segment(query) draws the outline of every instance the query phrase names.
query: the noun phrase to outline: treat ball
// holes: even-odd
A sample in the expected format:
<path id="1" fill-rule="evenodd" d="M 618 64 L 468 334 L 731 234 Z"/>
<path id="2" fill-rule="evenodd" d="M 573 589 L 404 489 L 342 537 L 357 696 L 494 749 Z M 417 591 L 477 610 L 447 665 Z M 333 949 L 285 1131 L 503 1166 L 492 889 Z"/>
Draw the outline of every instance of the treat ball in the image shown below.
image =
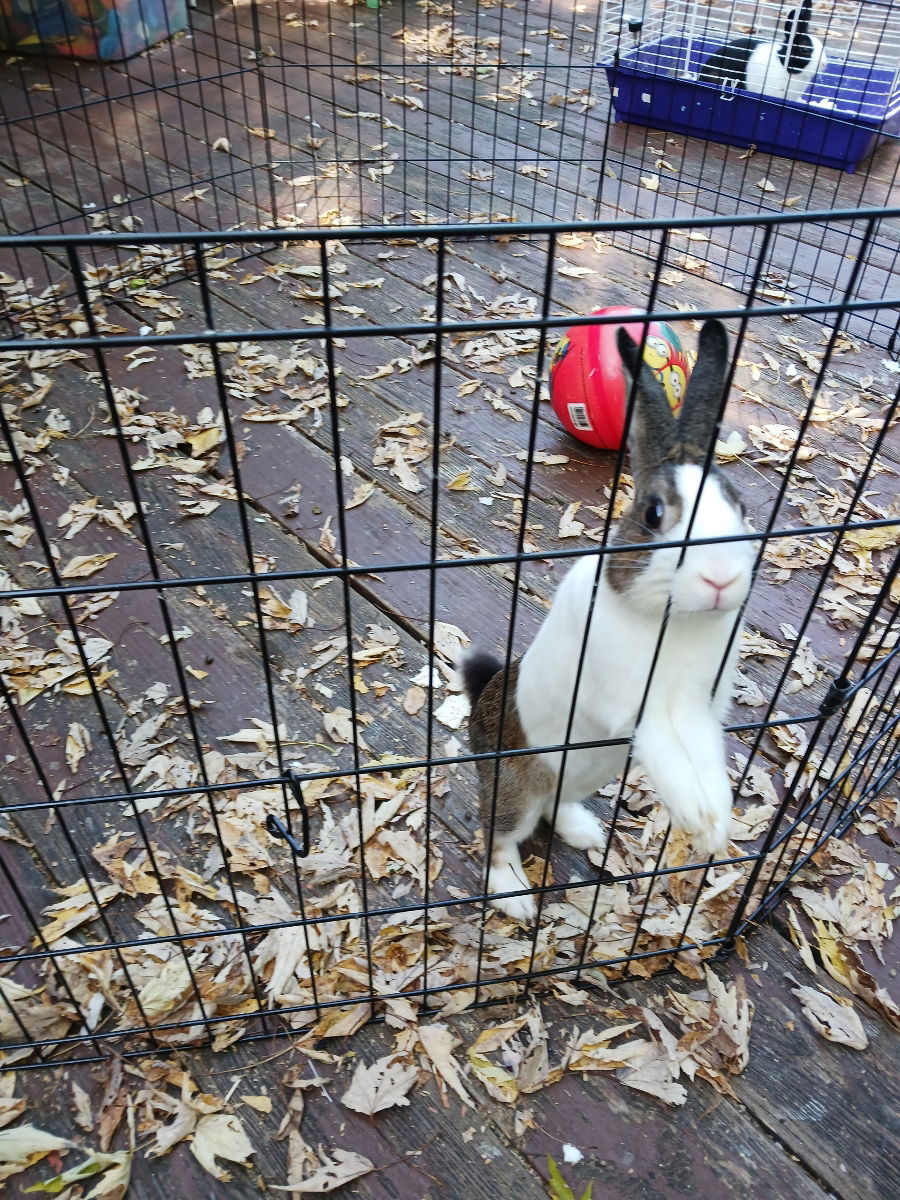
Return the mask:
<path id="1" fill-rule="evenodd" d="M 616 341 L 616 330 L 622 325 L 639 345 L 645 325 L 638 319 L 643 315 L 640 310 L 627 307 L 607 307 L 594 310 L 593 315 L 621 315 L 621 323 L 577 326 L 569 329 L 554 349 L 550 365 L 550 389 L 552 406 L 565 429 L 576 438 L 598 448 L 614 450 L 621 446 L 624 434 L 628 387 Z M 650 322 L 644 346 L 644 359 L 662 384 L 674 414 L 679 414 L 690 372 L 690 367 L 678 336 L 668 324 Z"/>

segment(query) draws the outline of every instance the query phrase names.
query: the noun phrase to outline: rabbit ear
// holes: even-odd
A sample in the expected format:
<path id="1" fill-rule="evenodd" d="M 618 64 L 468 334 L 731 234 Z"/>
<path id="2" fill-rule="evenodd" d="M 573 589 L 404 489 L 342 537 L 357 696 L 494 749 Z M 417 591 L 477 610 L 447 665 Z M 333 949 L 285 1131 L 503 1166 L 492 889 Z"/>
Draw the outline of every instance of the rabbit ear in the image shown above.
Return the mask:
<path id="1" fill-rule="evenodd" d="M 636 383 L 636 394 L 629 439 L 634 474 L 637 480 L 648 477 L 662 461 L 668 457 L 675 448 L 677 437 L 676 423 L 664 390 L 651 369 L 640 357 L 639 347 L 624 328 L 619 327 L 616 335 L 618 348 L 627 376 Z M 626 390 L 626 406 L 630 396 Z"/>
<path id="2" fill-rule="evenodd" d="M 808 27 L 812 12 L 811 0 L 802 0 L 800 7 L 791 9 L 787 15 L 785 26 L 786 38 L 789 40 L 799 34 L 804 34 L 808 32 Z"/>
<path id="3" fill-rule="evenodd" d="M 705 461 L 710 442 L 715 432 L 723 405 L 725 382 L 727 373 L 729 352 L 727 331 L 721 321 L 712 319 L 705 321 L 699 336 L 697 360 L 690 377 L 678 426 L 679 439 L 683 445 L 685 457 L 690 460 Z"/>

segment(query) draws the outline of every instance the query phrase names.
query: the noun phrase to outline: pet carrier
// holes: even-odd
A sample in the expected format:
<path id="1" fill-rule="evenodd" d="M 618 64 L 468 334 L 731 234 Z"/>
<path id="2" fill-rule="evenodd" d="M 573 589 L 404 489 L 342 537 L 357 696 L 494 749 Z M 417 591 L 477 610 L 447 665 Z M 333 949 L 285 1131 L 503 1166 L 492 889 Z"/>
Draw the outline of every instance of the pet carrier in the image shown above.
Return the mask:
<path id="1" fill-rule="evenodd" d="M 599 42 L 617 119 L 805 161 L 852 172 L 887 138 L 900 132 L 900 35 L 888 4 L 865 0 L 849 5 L 817 5 L 807 34 L 795 32 L 790 15 L 801 12 L 799 6 L 755 2 L 714 8 L 692 0 L 666 0 L 636 8 L 628 4 L 603 4 Z M 790 74 L 792 45 L 805 35 L 809 40 L 808 58 Z M 754 80 L 746 81 L 746 54 L 754 43 L 764 59 Z M 727 46 L 725 67 L 717 73 L 708 68 Z"/>

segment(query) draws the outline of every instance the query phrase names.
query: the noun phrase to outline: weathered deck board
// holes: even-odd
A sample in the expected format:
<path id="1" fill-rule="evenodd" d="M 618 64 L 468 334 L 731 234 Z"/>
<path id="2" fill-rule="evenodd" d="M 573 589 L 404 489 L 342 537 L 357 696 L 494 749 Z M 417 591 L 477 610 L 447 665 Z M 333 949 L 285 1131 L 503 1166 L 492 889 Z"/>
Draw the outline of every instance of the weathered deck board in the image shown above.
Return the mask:
<path id="1" fill-rule="evenodd" d="M 427 147 L 419 136 L 426 119 L 430 147 L 454 150 L 454 132 L 441 133 L 446 115 L 454 114 L 454 125 L 466 126 L 493 145 L 500 181 L 510 169 L 502 162 L 505 157 L 515 165 L 522 153 L 558 160 L 562 145 L 575 146 L 585 137 L 600 162 L 605 137 L 609 136 L 613 150 L 624 134 L 617 128 L 607 134 L 605 85 L 594 66 L 590 38 L 577 31 L 561 46 L 546 37 L 548 19 L 561 18 L 552 5 L 529 5 L 526 11 L 462 10 L 455 16 L 461 30 L 500 35 L 506 53 L 501 76 L 509 78 L 521 63 L 547 76 L 539 94 L 546 101 L 548 81 L 589 82 L 595 108 L 573 116 L 571 105 L 557 106 L 558 130 L 544 130 L 535 123 L 540 111 L 519 97 L 512 105 L 485 101 L 487 84 L 433 71 L 391 36 L 404 22 L 425 31 L 435 23 L 412 10 L 363 13 L 347 27 L 324 5 L 315 24 L 295 27 L 280 20 L 283 9 L 261 9 L 263 44 L 275 51 L 270 63 L 266 49 L 264 83 L 268 109 L 278 115 L 281 95 L 295 90 L 293 84 L 307 62 L 314 78 L 321 72 L 321 89 L 330 105 L 332 75 L 336 100 L 347 87 L 360 96 L 378 96 L 378 73 L 390 79 L 405 70 L 413 80 L 429 76 L 427 115 L 387 102 L 387 109 L 396 111 L 406 161 L 427 157 Z M 248 14 L 240 10 L 223 25 L 219 15 L 214 22 L 196 12 L 194 38 L 159 48 L 145 58 L 107 72 L 81 70 L 78 77 L 91 79 L 100 93 L 117 97 L 108 110 L 127 126 L 130 92 L 149 83 L 158 87 L 180 83 L 177 92 L 200 120 L 191 120 L 190 136 L 203 138 L 206 115 L 192 105 L 191 72 L 207 80 L 207 112 L 216 109 L 215 93 L 233 95 L 230 111 L 222 114 L 242 137 L 261 92 L 246 75 L 246 45 L 253 40 Z M 816 193 L 825 205 L 857 202 L 864 184 L 871 203 L 886 198 L 893 170 L 892 146 L 884 147 L 863 176 L 815 170 L 807 165 L 761 156 L 751 166 L 778 181 L 778 192 L 807 191 L 813 208 Z M 667 138 L 666 154 L 679 160 L 676 175 L 683 193 L 707 194 L 710 211 L 717 211 L 716 193 L 745 194 L 744 201 L 765 202 L 754 187 L 745 187 L 748 165 L 737 151 L 685 139 Z M 547 182 L 533 178 L 523 191 L 522 179 L 513 180 L 529 211 L 539 215 L 572 215 L 558 210 L 555 197 L 566 194 L 568 167 Z M 671 203 L 665 188 L 655 193 L 637 187 L 634 172 L 631 180 L 618 182 L 612 201 L 620 211 L 662 214 Z M 631 133 L 633 170 L 651 169 L 653 153 L 646 148 L 646 139 L 658 136 L 638 130 Z M 810 241 L 804 249 L 809 275 L 825 276 L 820 244 Z M 241 93 L 248 94 L 251 107 L 242 109 L 243 95 L 234 90 L 236 77 L 225 75 L 219 88 L 211 78 L 224 67 L 241 73 Z M 178 104 L 167 137 L 185 140 L 184 113 Z M 345 83 L 356 55 L 375 64 L 375 70 L 359 71 L 355 82 Z M 66 63 L 53 68 L 60 87 L 74 68 Z M 583 165 L 585 153 L 567 149 L 564 156 Z M 555 25 L 575 29 L 574 14 L 568 14 Z M 352 135 L 354 121 L 336 122 L 335 137 L 344 137 L 339 128 L 342 123 Z M 431 193 L 438 197 L 444 189 L 437 171 Z M 176 64 L 187 68 L 187 80 L 176 75 Z M 411 175 L 404 172 L 403 191 L 409 190 Z M 468 150 L 473 156 L 482 149 L 473 141 Z M 520 58 L 522 49 L 531 51 L 531 58 Z M 889 243 L 888 265 L 894 259 Z"/>
<path id="2" fill-rule="evenodd" d="M 816 983 L 854 1005 L 870 1041 L 864 1052 L 826 1042 L 810 1027 L 789 987 L 810 982 L 794 948 L 771 928 L 762 927 L 749 947 L 753 962 L 762 968 L 751 972 L 747 987 L 756 1005 L 753 1048 L 746 1071 L 734 1082 L 736 1094 L 766 1128 L 823 1179 L 834 1182 L 840 1194 L 858 1200 L 888 1200 L 900 1191 L 900 1163 L 893 1126 L 900 1102 L 897 1073 L 898 1033 L 852 998 L 824 972 Z"/>
<path id="3" fill-rule="evenodd" d="M 320 1049 L 347 1056 L 338 1064 L 309 1063 L 285 1040 L 261 1041 L 212 1055 L 190 1052 L 183 1065 L 202 1090 L 220 1098 L 237 1083 L 230 1106 L 240 1117 L 257 1149 L 252 1170 L 236 1169 L 226 1194 L 249 1200 L 261 1185 L 285 1181 L 285 1143 L 272 1140 L 288 1095 L 280 1080 L 290 1067 L 326 1080 L 325 1089 L 308 1091 L 300 1133 L 312 1146 L 353 1148 L 379 1167 L 346 1193 L 378 1200 L 413 1197 L 521 1195 L 528 1198 L 546 1196 L 547 1159 L 553 1156 L 577 1195 L 592 1181 L 596 1193 L 645 1200 L 676 1200 L 687 1195 L 713 1199 L 725 1188 L 753 1200 L 784 1194 L 808 1200 L 888 1200 L 896 1194 L 897 1177 L 891 1125 L 896 1104 L 895 1035 L 879 1020 L 861 1012 L 871 1048 L 862 1054 L 827 1042 L 810 1031 L 789 991 L 792 981 L 815 984 L 791 947 L 772 929 L 761 928 L 751 946 L 751 963 L 742 968 L 755 1009 L 749 1067 L 733 1080 L 737 1099 L 721 1096 L 699 1081 L 690 1088 L 686 1104 L 675 1109 L 621 1085 L 611 1073 L 567 1074 L 560 1083 L 522 1098 L 516 1110 L 488 1098 L 474 1079 L 465 1081 L 476 1104 L 468 1108 L 452 1092 L 444 1103 L 432 1083 L 413 1092 L 409 1108 L 393 1108 L 368 1119 L 348 1111 L 339 1102 L 356 1065 L 392 1052 L 393 1034 L 385 1025 L 369 1025 L 348 1042 L 324 1042 Z M 153 1166 L 138 1158 L 133 1185 L 137 1196 L 169 1196 L 174 1181 L 191 1195 L 219 1195 L 183 1144 Z M 22 1075 L 18 1093 L 43 1098 L 43 1125 L 57 1133 L 75 1133 L 66 1086 L 59 1087 L 59 1073 L 42 1070 Z M 542 1008 L 551 1033 L 551 1063 L 557 1059 L 572 1028 L 605 1028 L 611 1020 L 591 998 L 577 1010 L 548 999 Z M 468 1044 L 482 1028 L 506 1019 L 506 1009 L 449 1018 L 449 1028 Z M 668 981 L 647 981 L 618 987 L 603 1003 L 644 1002 Z M 76 1079 L 96 1097 L 99 1088 L 84 1067 L 63 1071 L 62 1079 Z M 272 1097 L 272 1114 L 259 1114 L 240 1102 L 243 1095 Z M 564 1163 L 564 1145 L 575 1147 L 584 1157 L 577 1164 Z M 24 1179 L 29 1183 L 47 1175 L 47 1168 L 35 1168 Z M 517 1109 L 526 1109 L 530 1119 L 516 1124 Z"/>
<path id="4" fill-rule="evenodd" d="M 761 926 L 749 944 L 750 965 L 733 969 L 744 974 L 755 1011 L 748 1067 L 732 1081 L 739 1104 L 701 1085 L 692 1089 L 685 1106 L 674 1110 L 624 1088 L 605 1072 L 584 1073 L 578 1082 L 570 1075 L 549 1090 L 522 1099 L 533 1111 L 533 1126 L 516 1138 L 511 1110 L 489 1099 L 486 1108 L 522 1153 L 540 1170 L 548 1154 L 560 1161 L 563 1142 L 581 1149 L 585 1160 L 567 1169 L 576 1193 L 589 1182 L 610 1187 L 610 1194 L 652 1200 L 689 1195 L 715 1196 L 725 1187 L 738 1195 L 768 1197 L 775 1191 L 814 1196 L 834 1193 L 860 1200 L 886 1200 L 896 1194 L 898 1165 L 892 1126 L 897 1105 L 895 1068 L 898 1034 L 856 1001 L 870 1044 L 864 1053 L 827 1042 L 809 1027 L 789 989 L 796 984 L 819 985 L 847 998 L 847 992 L 829 978 L 817 980 L 808 973 L 795 949 L 770 927 Z M 616 988 L 614 997 L 631 997 L 637 1003 L 660 991 L 661 980 Z M 545 1015 L 570 1023 L 557 1004 L 544 1004 Z M 481 1020 L 464 1015 L 459 1024 L 474 1035 Z"/>
<path id="5" fill-rule="evenodd" d="M 499 1195 L 514 1195 L 525 1200 L 545 1200 L 546 1190 L 538 1171 L 508 1146 L 502 1131 L 476 1110 L 466 1107 L 455 1097 L 445 1106 L 432 1080 L 417 1088 L 409 1106 L 366 1119 L 339 1104 L 357 1059 L 353 1054 L 342 1070 L 307 1062 L 282 1039 L 236 1047 L 205 1060 L 193 1056 L 184 1066 L 203 1091 L 220 1098 L 238 1081 L 229 1109 L 238 1113 L 256 1150 L 251 1168 L 234 1167 L 230 1184 L 218 1184 L 201 1168 L 184 1142 L 163 1160 L 136 1156 L 131 1195 L 149 1200 L 170 1200 L 175 1185 L 181 1194 L 219 1200 L 224 1194 L 237 1200 L 250 1200 L 271 1184 L 282 1185 L 286 1179 L 287 1142 L 273 1139 L 291 1093 L 280 1081 L 290 1066 L 301 1068 L 301 1077 L 319 1076 L 327 1081 L 324 1092 L 309 1092 L 301 1127 L 302 1136 L 313 1148 L 352 1150 L 369 1158 L 377 1168 L 343 1192 L 369 1200 L 397 1200 L 401 1197 L 428 1200 L 465 1196 L 477 1200 L 492 1200 Z M 59 1076 L 48 1070 L 22 1075 L 18 1092 L 36 1100 L 44 1095 L 42 1126 L 89 1144 L 96 1140 L 73 1125 L 68 1086 L 59 1086 Z M 358 1057 L 369 1061 L 391 1049 L 385 1027 L 369 1026 L 358 1045 Z M 100 1091 L 86 1068 L 75 1068 L 63 1074 L 63 1079 L 74 1078 L 97 1098 Z M 274 1110 L 267 1116 L 240 1102 L 243 1095 L 272 1097 Z M 44 1164 L 19 1177 L 25 1186 L 51 1174 Z M 340 1053 L 351 1045 L 331 1042 L 329 1049 Z M 471 1129 L 477 1136 L 462 1136 Z"/>

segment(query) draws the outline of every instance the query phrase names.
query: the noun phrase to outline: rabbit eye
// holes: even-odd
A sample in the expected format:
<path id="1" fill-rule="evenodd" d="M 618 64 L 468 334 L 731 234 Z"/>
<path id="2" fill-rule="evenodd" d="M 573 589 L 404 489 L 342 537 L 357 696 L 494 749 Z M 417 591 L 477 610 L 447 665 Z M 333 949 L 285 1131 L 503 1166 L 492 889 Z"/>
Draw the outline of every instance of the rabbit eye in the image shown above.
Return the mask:
<path id="1" fill-rule="evenodd" d="M 645 512 L 645 523 L 651 530 L 659 530 L 662 526 L 665 510 L 663 502 L 659 497 L 651 497 Z"/>

